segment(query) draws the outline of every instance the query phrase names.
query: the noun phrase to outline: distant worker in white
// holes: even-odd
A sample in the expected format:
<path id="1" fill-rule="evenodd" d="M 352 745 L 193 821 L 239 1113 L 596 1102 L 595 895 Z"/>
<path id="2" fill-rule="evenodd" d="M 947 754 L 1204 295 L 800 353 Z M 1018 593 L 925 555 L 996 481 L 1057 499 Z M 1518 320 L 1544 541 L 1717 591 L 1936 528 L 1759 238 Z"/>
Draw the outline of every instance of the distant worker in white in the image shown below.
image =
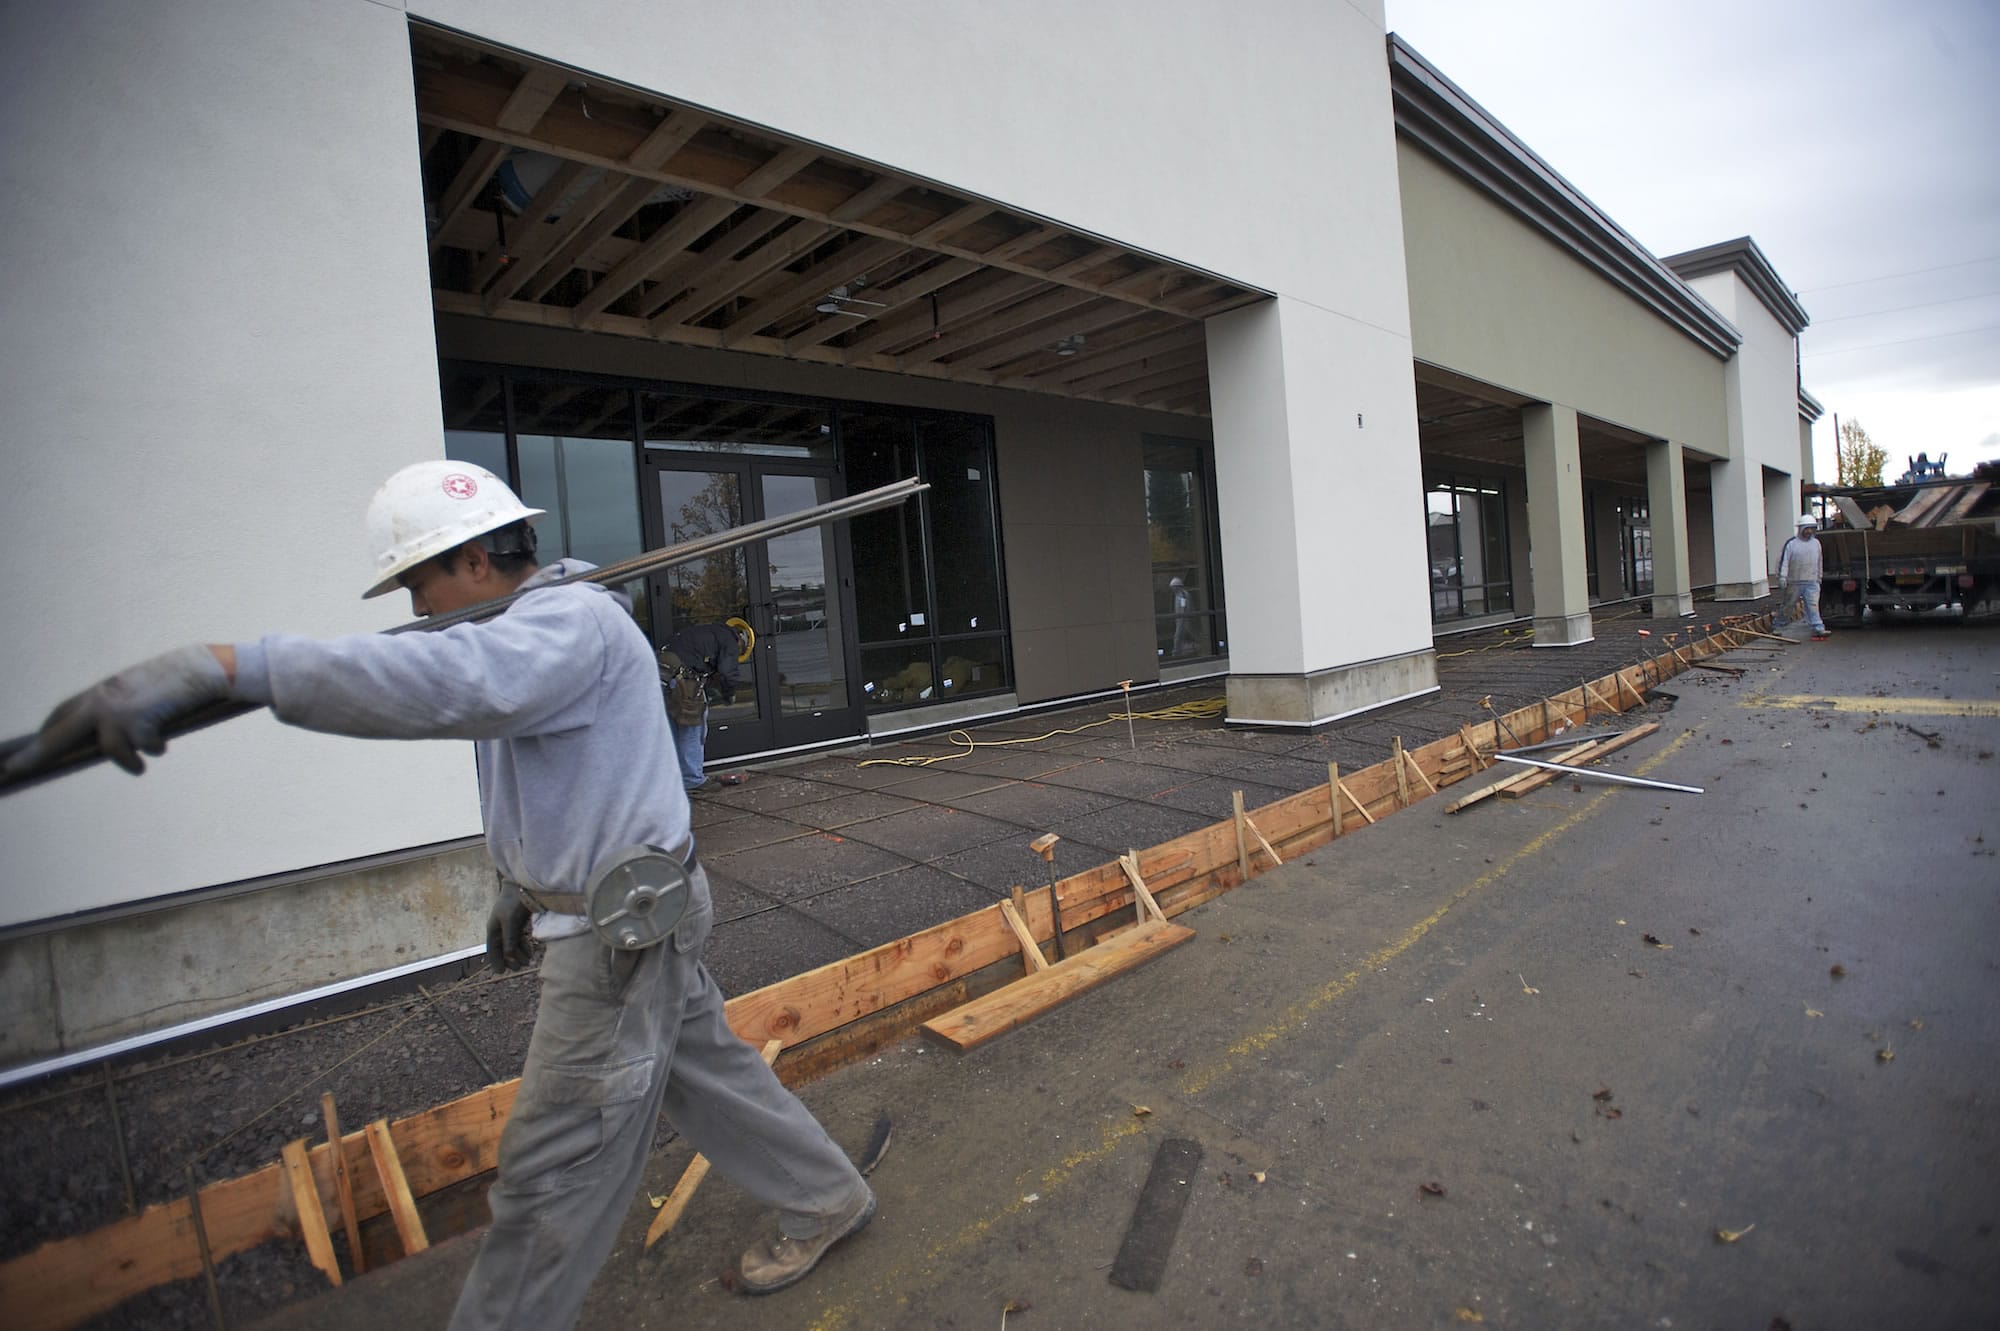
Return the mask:
<path id="1" fill-rule="evenodd" d="M 1801 599 L 1804 603 L 1804 616 L 1815 640 L 1827 640 L 1830 636 L 1820 614 L 1821 581 L 1823 573 L 1823 548 L 1816 538 L 1817 521 L 1809 514 L 1802 514 L 1798 522 L 1798 534 L 1786 542 L 1781 552 L 1778 571 L 1783 590 L 1779 604 L 1773 615 L 1773 631 L 1781 629 L 1788 623 L 1792 607 Z"/>
<path id="2" fill-rule="evenodd" d="M 475 741 L 487 844 L 503 880 L 488 928 L 488 962 L 500 969 L 528 962 L 528 929 L 545 944 L 538 1015 L 489 1198 L 493 1219 L 453 1316 L 452 1327 L 569 1328 L 626 1215 L 661 1113 L 724 1174 L 782 1213 L 778 1237 L 755 1244 L 740 1262 L 744 1288 L 767 1293 L 804 1277 L 832 1244 L 866 1226 L 877 1205 L 868 1184 L 812 1115 L 724 1020 L 724 998 L 700 959 L 714 919 L 707 877 L 698 862 L 653 651 L 622 597 L 594 584 L 545 585 L 591 566 L 566 560 L 538 568 L 529 510 L 495 474 L 461 462 L 410 465 L 387 480 L 368 507 L 377 578 L 365 597 L 406 588 L 417 616 L 440 615 L 524 590 L 500 615 L 431 632 L 315 640 L 281 634 L 231 646 L 188 646 L 125 670 L 61 704 L 6 768 L 14 776 L 34 772 L 94 735 L 106 754 L 134 773 L 164 749 L 163 727 L 218 700 L 266 704 L 285 723 L 335 734 L 384 738 L 463 738 Z M 612 936 L 584 912 L 607 874 L 647 872 L 671 883 L 684 910 L 655 936 Z"/>

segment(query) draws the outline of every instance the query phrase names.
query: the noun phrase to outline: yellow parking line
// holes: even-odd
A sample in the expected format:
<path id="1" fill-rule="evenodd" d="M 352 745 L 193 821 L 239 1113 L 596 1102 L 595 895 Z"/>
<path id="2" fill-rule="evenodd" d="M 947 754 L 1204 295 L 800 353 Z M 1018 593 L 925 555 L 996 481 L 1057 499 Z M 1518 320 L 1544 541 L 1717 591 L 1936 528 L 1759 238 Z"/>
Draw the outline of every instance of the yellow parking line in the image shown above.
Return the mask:
<path id="1" fill-rule="evenodd" d="M 2000 701 L 1978 701 L 1935 698 L 1805 695 L 1747 697 L 1741 705 L 1749 707 L 1774 707 L 1804 709 L 1819 707 L 1844 712 L 1876 712 L 1909 715 L 1929 715 L 1975 717 L 2000 717 Z"/>

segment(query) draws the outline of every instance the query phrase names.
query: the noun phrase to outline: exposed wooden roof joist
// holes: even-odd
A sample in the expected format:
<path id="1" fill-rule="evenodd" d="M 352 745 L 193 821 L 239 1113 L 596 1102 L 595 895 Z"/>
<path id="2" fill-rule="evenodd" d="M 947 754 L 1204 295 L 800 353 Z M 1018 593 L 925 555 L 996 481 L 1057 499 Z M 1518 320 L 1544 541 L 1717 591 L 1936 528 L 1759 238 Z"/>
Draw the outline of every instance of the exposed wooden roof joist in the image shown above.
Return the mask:
<path id="1" fill-rule="evenodd" d="M 712 114 L 419 24 L 413 25 L 418 111 L 431 204 L 434 300 L 439 311 L 1107 401 L 1148 401 L 1182 411 L 1207 411 L 1203 318 L 1269 297 L 1266 293 L 1001 205 Z M 509 162 L 509 205 L 500 200 L 494 174 Z M 1175 359 L 1146 361 L 1171 347 Z"/>

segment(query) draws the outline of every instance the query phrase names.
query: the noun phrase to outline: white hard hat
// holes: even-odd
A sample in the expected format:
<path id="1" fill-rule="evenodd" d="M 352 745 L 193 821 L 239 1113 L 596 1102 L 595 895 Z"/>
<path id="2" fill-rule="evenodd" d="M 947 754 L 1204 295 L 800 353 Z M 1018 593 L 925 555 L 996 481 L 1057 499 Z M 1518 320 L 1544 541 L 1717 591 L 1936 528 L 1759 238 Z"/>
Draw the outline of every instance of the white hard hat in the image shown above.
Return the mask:
<path id="1" fill-rule="evenodd" d="M 1817 519 L 1812 515 L 1808 513 L 1800 516 L 1797 523 L 1798 527 L 1817 527 Z"/>
<path id="2" fill-rule="evenodd" d="M 401 469 L 381 485 L 367 507 L 366 525 L 378 580 L 363 593 L 364 600 L 395 590 L 400 576 L 420 564 L 470 540 L 522 520 L 542 516 L 545 510 L 527 508 L 501 478 L 477 465 L 448 459 L 420 462 Z"/>

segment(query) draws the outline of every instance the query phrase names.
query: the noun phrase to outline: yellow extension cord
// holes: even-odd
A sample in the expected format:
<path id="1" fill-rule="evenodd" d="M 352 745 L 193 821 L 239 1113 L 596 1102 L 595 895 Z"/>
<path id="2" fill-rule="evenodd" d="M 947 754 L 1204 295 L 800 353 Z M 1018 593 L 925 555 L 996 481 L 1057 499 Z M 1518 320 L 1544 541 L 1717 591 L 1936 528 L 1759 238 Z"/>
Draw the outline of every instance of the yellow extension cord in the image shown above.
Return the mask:
<path id="1" fill-rule="evenodd" d="M 1076 734 L 1123 720 L 1204 720 L 1223 715 L 1227 700 L 1222 697 L 1195 700 L 1148 712 L 1112 712 L 1104 719 L 1069 728 L 1059 728 L 1040 735 L 1000 740 L 976 741 L 966 730 L 956 729 L 945 734 L 946 741 L 961 747 L 955 752 L 935 755 L 869 759 L 856 764 L 858 768 L 885 765 L 908 767 L 926 767 L 937 763 L 970 757 L 978 749 L 1035 743 L 1062 735 Z"/>

